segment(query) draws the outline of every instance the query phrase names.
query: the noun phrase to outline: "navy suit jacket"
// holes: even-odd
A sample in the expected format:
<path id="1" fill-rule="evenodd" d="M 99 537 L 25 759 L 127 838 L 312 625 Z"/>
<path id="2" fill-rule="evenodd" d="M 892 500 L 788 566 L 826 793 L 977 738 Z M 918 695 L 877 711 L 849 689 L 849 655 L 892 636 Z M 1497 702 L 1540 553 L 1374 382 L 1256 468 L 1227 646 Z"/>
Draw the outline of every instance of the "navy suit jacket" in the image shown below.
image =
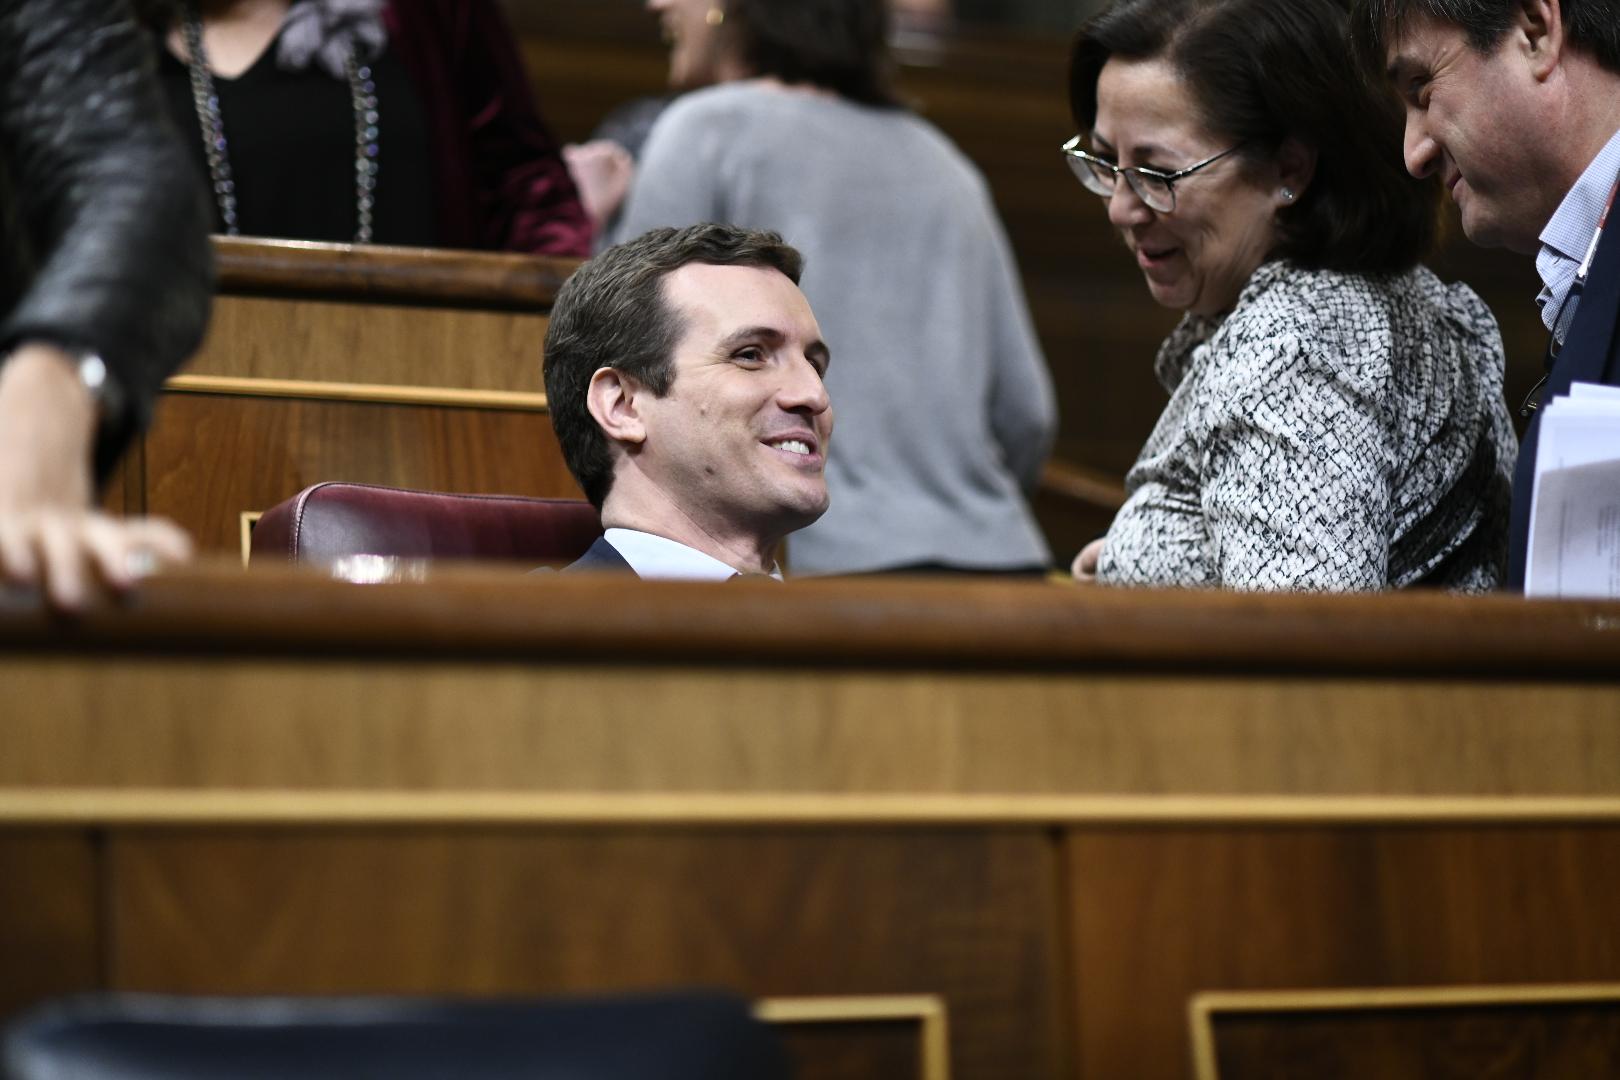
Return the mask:
<path id="1" fill-rule="evenodd" d="M 591 546 L 580 558 L 562 570 L 563 573 L 600 572 L 634 573 L 633 568 L 604 536 L 596 539 Z"/>
<path id="2" fill-rule="evenodd" d="M 1533 488 L 1541 411 L 1554 396 L 1567 394 L 1574 381 L 1620 386 L 1620 291 L 1620 215 L 1615 215 L 1605 228 L 1565 342 L 1551 368 L 1541 394 L 1540 405 L 1524 435 L 1513 483 L 1508 578 L 1508 587 L 1522 591 L 1525 576 L 1530 504 Z"/>

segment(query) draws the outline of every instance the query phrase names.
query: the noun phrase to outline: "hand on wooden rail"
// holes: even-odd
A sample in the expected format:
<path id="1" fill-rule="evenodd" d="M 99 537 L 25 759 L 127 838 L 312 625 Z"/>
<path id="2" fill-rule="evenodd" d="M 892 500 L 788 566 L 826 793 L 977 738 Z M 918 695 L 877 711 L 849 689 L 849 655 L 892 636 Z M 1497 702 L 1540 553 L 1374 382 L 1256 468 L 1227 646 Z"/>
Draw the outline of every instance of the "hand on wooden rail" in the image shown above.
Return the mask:
<path id="1" fill-rule="evenodd" d="M 1095 584 L 1097 580 L 1097 570 L 1100 557 L 1106 543 L 1106 538 L 1099 538 L 1087 544 L 1076 557 L 1072 563 L 1071 570 L 1076 581 L 1083 584 Z"/>
<path id="2" fill-rule="evenodd" d="M 97 421 L 96 404 L 79 377 L 75 358 L 53 346 L 29 343 L 19 347 L 0 369 L 0 577 L 15 585 L 42 586 L 50 603 L 61 610 L 81 609 L 100 587 L 119 593 L 162 564 L 187 560 L 193 551 L 189 538 L 172 523 L 158 519 L 118 519 L 92 506 L 91 456 Z"/>

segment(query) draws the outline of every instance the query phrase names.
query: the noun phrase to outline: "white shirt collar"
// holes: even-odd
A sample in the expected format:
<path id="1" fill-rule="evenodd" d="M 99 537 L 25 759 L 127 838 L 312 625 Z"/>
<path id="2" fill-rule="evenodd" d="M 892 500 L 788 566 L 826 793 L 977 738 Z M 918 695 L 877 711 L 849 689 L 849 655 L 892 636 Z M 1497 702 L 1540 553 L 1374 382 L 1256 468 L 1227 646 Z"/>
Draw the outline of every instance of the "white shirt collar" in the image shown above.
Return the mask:
<path id="1" fill-rule="evenodd" d="M 739 573 L 735 568 L 703 552 L 667 538 L 644 532 L 622 528 L 609 528 L 603 536 L 624 558 L 639 577 L 645 579 L 659 579 L 721 581 L 729 580 Z M 771 576 L 780 580 L 782 575 L 779 568 L 773 568 Z"/>
<path id="2" fill-rule="evenodd" d="M 1545 285 L 1537 299 L 1544 323 L 1561 336 L 1571 320 L 1572 311 L 1565 314 L 1563 328 L 1554 328 L 1552 323 L 1563 306 L 1579 265 L 1596 230 L 1605 204 L 1620 167 L 1620 131 L 1617 131 L 1589 165 L 1568 193 L 1539 236 L 1542 246 L 1536 257 L 1536 267 Z"/>

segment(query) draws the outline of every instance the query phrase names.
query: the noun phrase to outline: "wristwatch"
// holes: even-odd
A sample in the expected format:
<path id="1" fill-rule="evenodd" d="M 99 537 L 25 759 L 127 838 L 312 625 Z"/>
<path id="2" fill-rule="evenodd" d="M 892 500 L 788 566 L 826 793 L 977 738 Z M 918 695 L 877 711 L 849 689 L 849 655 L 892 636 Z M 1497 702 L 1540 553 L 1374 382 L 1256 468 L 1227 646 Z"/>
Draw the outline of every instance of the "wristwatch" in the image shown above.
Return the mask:
<path id="1" fill-rule="evenodd" d="M 103 421 L 121 416 L 123 409 L 123 396 L 121 388 L 100 355 L 93 351 L 81 350 L 70 353 L 75 359 L 77 376 L 95 404 L 98 416 Z"/>

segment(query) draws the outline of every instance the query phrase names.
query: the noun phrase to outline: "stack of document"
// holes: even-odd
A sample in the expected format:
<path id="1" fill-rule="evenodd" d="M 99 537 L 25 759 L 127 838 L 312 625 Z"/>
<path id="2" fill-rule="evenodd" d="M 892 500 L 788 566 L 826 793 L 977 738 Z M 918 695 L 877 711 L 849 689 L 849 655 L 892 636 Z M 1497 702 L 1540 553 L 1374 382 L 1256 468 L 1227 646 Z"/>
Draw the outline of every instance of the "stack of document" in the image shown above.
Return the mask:
<path id="1" fill-rule="evenodd" d="M 1526 573 L 1526 596 L 1609 598 L 1620 597 L 1620 388 L 1575 382 L 1569 395 L 1553 398 L 1542 415 L 1532 499 Z"/>

